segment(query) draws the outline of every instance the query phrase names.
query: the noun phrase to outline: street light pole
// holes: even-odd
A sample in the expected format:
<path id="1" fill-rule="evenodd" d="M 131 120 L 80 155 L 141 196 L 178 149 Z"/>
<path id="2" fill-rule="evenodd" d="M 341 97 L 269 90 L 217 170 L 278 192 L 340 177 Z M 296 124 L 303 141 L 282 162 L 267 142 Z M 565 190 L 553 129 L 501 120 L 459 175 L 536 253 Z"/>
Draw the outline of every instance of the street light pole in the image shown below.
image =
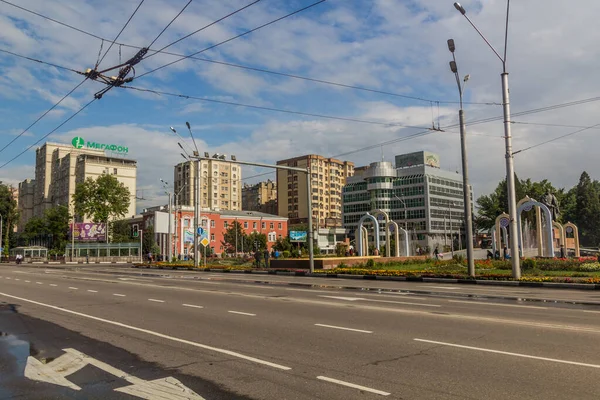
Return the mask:
<path id="1" fill-rule="evenodd" d="M 518 231 L 516 215 L 517 210 L 514 169 L 511 129 L 511 121 L 509 95 L 508 73 L 506 70 L 506 61 L 508 30 L 510 0 L 507 0 L 506 27 L 505 31 L 504 58 L 499 54 L 482 33 L 469 18 L 466 14 L 466 10 L 456 1 L 453 6 L 464 16 L 502 63 L 503 71 L 501 75 L 502 83 L 502 92 L 504 121 L 505 143 L 506 179 L 507 183 L 508 199 L 510 222 L 510 239 L 512 270 L 513 279 L 519 279 L 521 275 L 518 242 Z"/>
<path id="2" fill-rule="evenodd" d="M 466 126 L 464 117 L 463 100 L 463 96 L 464 88 L 470 76 L 471 75 L 465 75 L 462 85 L 458 72 L 455 55 L 455 44 L 453 38 L 447 41 L 449 49 L 453 57 L 453 61 L 449 63 L 451 70 L 455 75 L 459 93 L 460 104 L 459 115 L 461 149 L 463 184 L 463 197 L 466 234 L 467 238 L 466 245 L 468 273 L 470 277 L 475 277 L 475 270 L 473 244 L 473 224 L 471 198 L 471 192 L 469 183 L 466 138 Z M 460 227 L 459 229 L 459 244 L 460 242 Z"/>
<path id="3" fill-rule="evenodd" d="M 407 217 L 407 207 L 405 201 L 398 196 L 396 195 L 394 195 L 395 198 L 402 202 L 404 209 L 404 213 L 405 235 L 408 236 Z M 410 255 L 410 250 L 407 246 L 407 252 L 406 256 L 409 257 Z"/>

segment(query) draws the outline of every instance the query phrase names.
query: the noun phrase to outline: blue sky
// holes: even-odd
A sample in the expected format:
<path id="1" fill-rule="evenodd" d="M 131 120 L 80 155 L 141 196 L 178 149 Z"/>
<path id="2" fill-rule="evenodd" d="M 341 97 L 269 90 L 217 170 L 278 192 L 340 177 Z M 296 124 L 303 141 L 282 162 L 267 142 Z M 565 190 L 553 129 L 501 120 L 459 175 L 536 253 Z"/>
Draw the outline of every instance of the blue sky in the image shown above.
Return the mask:
<path id="1" fill-rule="evenodd" d="M 299 14 L 198 55 L 204 58 L 432 100 L 420 101 L 268 74 L 189 59 L 133 81 L 131 86 L 218 100 L 384 123 L 426 127 L 439 123 L 443 126 L 457 123 L 457 103 L 458 98 L 455 80 L 447 65 L 451 58 L 445 40 L 455 38 L 460 75 L 471 74 L 464 100 L 476 103 L 501 103 L 500 62 L 448 0 L 329 0 Z M 68 142 L 75 136 L 129 146 L 130 157 L 138 160 L 138 186 L 147 200 L 139 203 L 140 208 L 164 201 L 159 179 L 172 180 L 172 166 L 181 160 L 177 139 L 169 130 L 170 125 L 185 133 L 185 120 L 190 122 L 202 151 L 235 154 L 239 159 L 269 163 L 310 152 L 331 157 L 407 136 L 423 130 L 302 116 L 158 95 L 114 88 L 46 140 Z M 531 0 L 511 3 L 508 61 L 511 83 L 511 107 L 516 112 L 598 96 L 600 83 L 596 74 L 600 33 L 593 29 L 600 5 L 590 0 L 578 0 L 578 7 L 566 8 L 558 0 Z M 0 53 L 0 149 L 83 79 L 80 75 Z M 81 71 L 94 66 L 102 41 L 0 2 L 0 48 Z M 573 186 L 584 168 L 597 179 L 596 131 L 592 129 L 516 155 L 515 170 L 520 177 L 547 178 L 559 186 Z M 59 0 L 18 0 L 18 5 L 105 38 L 103 53 L 140 1 Z M 173 53 L 190 54 L 313 3 L 309 0 L 262 0 L 255 5 L 167 49 Z M 476 196 L 490 191 L 504 175 L 504 149 L 502 121 L 467 127 L 471 177 Z M 597 102 L 512 118 L 515 151 L 573 131 L 578 128 L 522 124 L 527 123 L 584 126 L 597 124 Z M 406 152 L 428 150 L 440 153 L 443 168 L 460 171 L 460 145 L 456 128 L 340 157 L 361 165 Z M 146 47 L 188 0 L 145 0 L 117 42 Z M 102 86 L 96 82 L 86 82 L 57 108 L 0 154 L 0 165 L 26 149 L 89 101 Z M 152 47 L 156 50 L 252 1 L 227 0 L 223 1 L 194 0 Z M 468 13 L 498 50 L 502 52 L 506 1 L 463 1 Z M 34 148 L 0 170 L 0 180 L 13 183 L 34 176 Z M 502 115 L 499 105 L 469 104 L 464 108 L 469 121 Z M 114 45 L 99 67 L 105 69 L 118 63 L 136 54 L 134 49 Z M 135 66 L 138 76 L 176 58 L 160 53 Z M 267 170 L 244 168 L 245 178 Z M 274 175 L 248 179 L 254 182 Z"/>

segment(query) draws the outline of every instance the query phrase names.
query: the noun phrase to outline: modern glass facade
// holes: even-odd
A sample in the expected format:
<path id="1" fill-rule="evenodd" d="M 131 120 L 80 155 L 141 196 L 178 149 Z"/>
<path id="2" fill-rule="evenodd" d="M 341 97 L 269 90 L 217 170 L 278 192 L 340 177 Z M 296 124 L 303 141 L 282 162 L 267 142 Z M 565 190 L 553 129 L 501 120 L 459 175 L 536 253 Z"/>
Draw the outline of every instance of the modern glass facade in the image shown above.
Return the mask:
<path id="1" fill-rule="evenodd" d="M 353 238 L 360 219 L 368 212 L 379 209 L 386 212 L 390 218 L 409 231 L 413 250 L 419 247 L 431 250 L 437 246 L 442 250 L 443 246 L 449 246 L 453 237 L 456 248 L 461 247 L 458 241 L 464 241 L 464 216 L 462 175 L 456 173 L 442 170 L 436 166 L 418 165 L 402 168 L 396 168 L 389 162 L 374 162 L 368 168 L 360 169 L 360 173 L 349 179 L 342 192 L 343 206 L 343 225 Z"/>

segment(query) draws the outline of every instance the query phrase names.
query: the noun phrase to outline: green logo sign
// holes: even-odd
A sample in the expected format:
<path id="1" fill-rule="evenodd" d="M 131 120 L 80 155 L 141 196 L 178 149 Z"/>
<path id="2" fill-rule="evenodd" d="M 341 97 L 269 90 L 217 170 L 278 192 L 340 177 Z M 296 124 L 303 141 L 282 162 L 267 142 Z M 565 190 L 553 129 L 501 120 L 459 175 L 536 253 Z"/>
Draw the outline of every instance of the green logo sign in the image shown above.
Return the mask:
<path id="1" fill-rule="evenodd" d="M 80 137 L 74 137 L 72 140 L 72 146 L 78 149 L 82 148 L 84 145 L 84 139 Z"/>
<path id="2" fill-rule="evenodd" d="M 93 142 L 89 142 L 91 141 L 86 142 L 82 137 L 74 137 L 72 140 L 72 146 L 78 149 L 84 148 L 84 142 L 86 148 L 110 151 L 127 154 L 128 152 L 128 147 L 119 145 L 112 144 L 108 144 Z"/>

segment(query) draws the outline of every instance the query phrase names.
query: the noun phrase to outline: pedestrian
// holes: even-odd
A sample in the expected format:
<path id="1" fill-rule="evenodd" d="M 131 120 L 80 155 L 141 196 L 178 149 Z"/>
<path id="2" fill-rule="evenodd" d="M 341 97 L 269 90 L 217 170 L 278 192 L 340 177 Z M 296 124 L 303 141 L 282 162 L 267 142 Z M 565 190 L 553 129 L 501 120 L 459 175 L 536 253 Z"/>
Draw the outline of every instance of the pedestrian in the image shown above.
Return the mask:
<path id="1" fill-rule="evenodd" d="M 265 249 L 264 254 L 265 268 L 269 268 L 269 262 L 270 254 L 268 250 L 269 249 Z"/>
<path id="2" fill-rule="evenodd" d="M 260 267 L 260 264 L 261 254 L 259 250 L 256 250 L 255 254 L 254 252 L 254 255 L 256 267 Z"/>
<path id="3" fill-rule="evenodd" d="M 437 245 L 434 250 L 434 257 L 437 259 L 439 259 L 439 249 Z"/>
<path id="4" fill-rule="evenodd" d="M 275 254 L 273 255 L 275 255 L 275 259 L 278 259 L 280 255 L 279 251 L 277 250 L 275 250 Z"/>

